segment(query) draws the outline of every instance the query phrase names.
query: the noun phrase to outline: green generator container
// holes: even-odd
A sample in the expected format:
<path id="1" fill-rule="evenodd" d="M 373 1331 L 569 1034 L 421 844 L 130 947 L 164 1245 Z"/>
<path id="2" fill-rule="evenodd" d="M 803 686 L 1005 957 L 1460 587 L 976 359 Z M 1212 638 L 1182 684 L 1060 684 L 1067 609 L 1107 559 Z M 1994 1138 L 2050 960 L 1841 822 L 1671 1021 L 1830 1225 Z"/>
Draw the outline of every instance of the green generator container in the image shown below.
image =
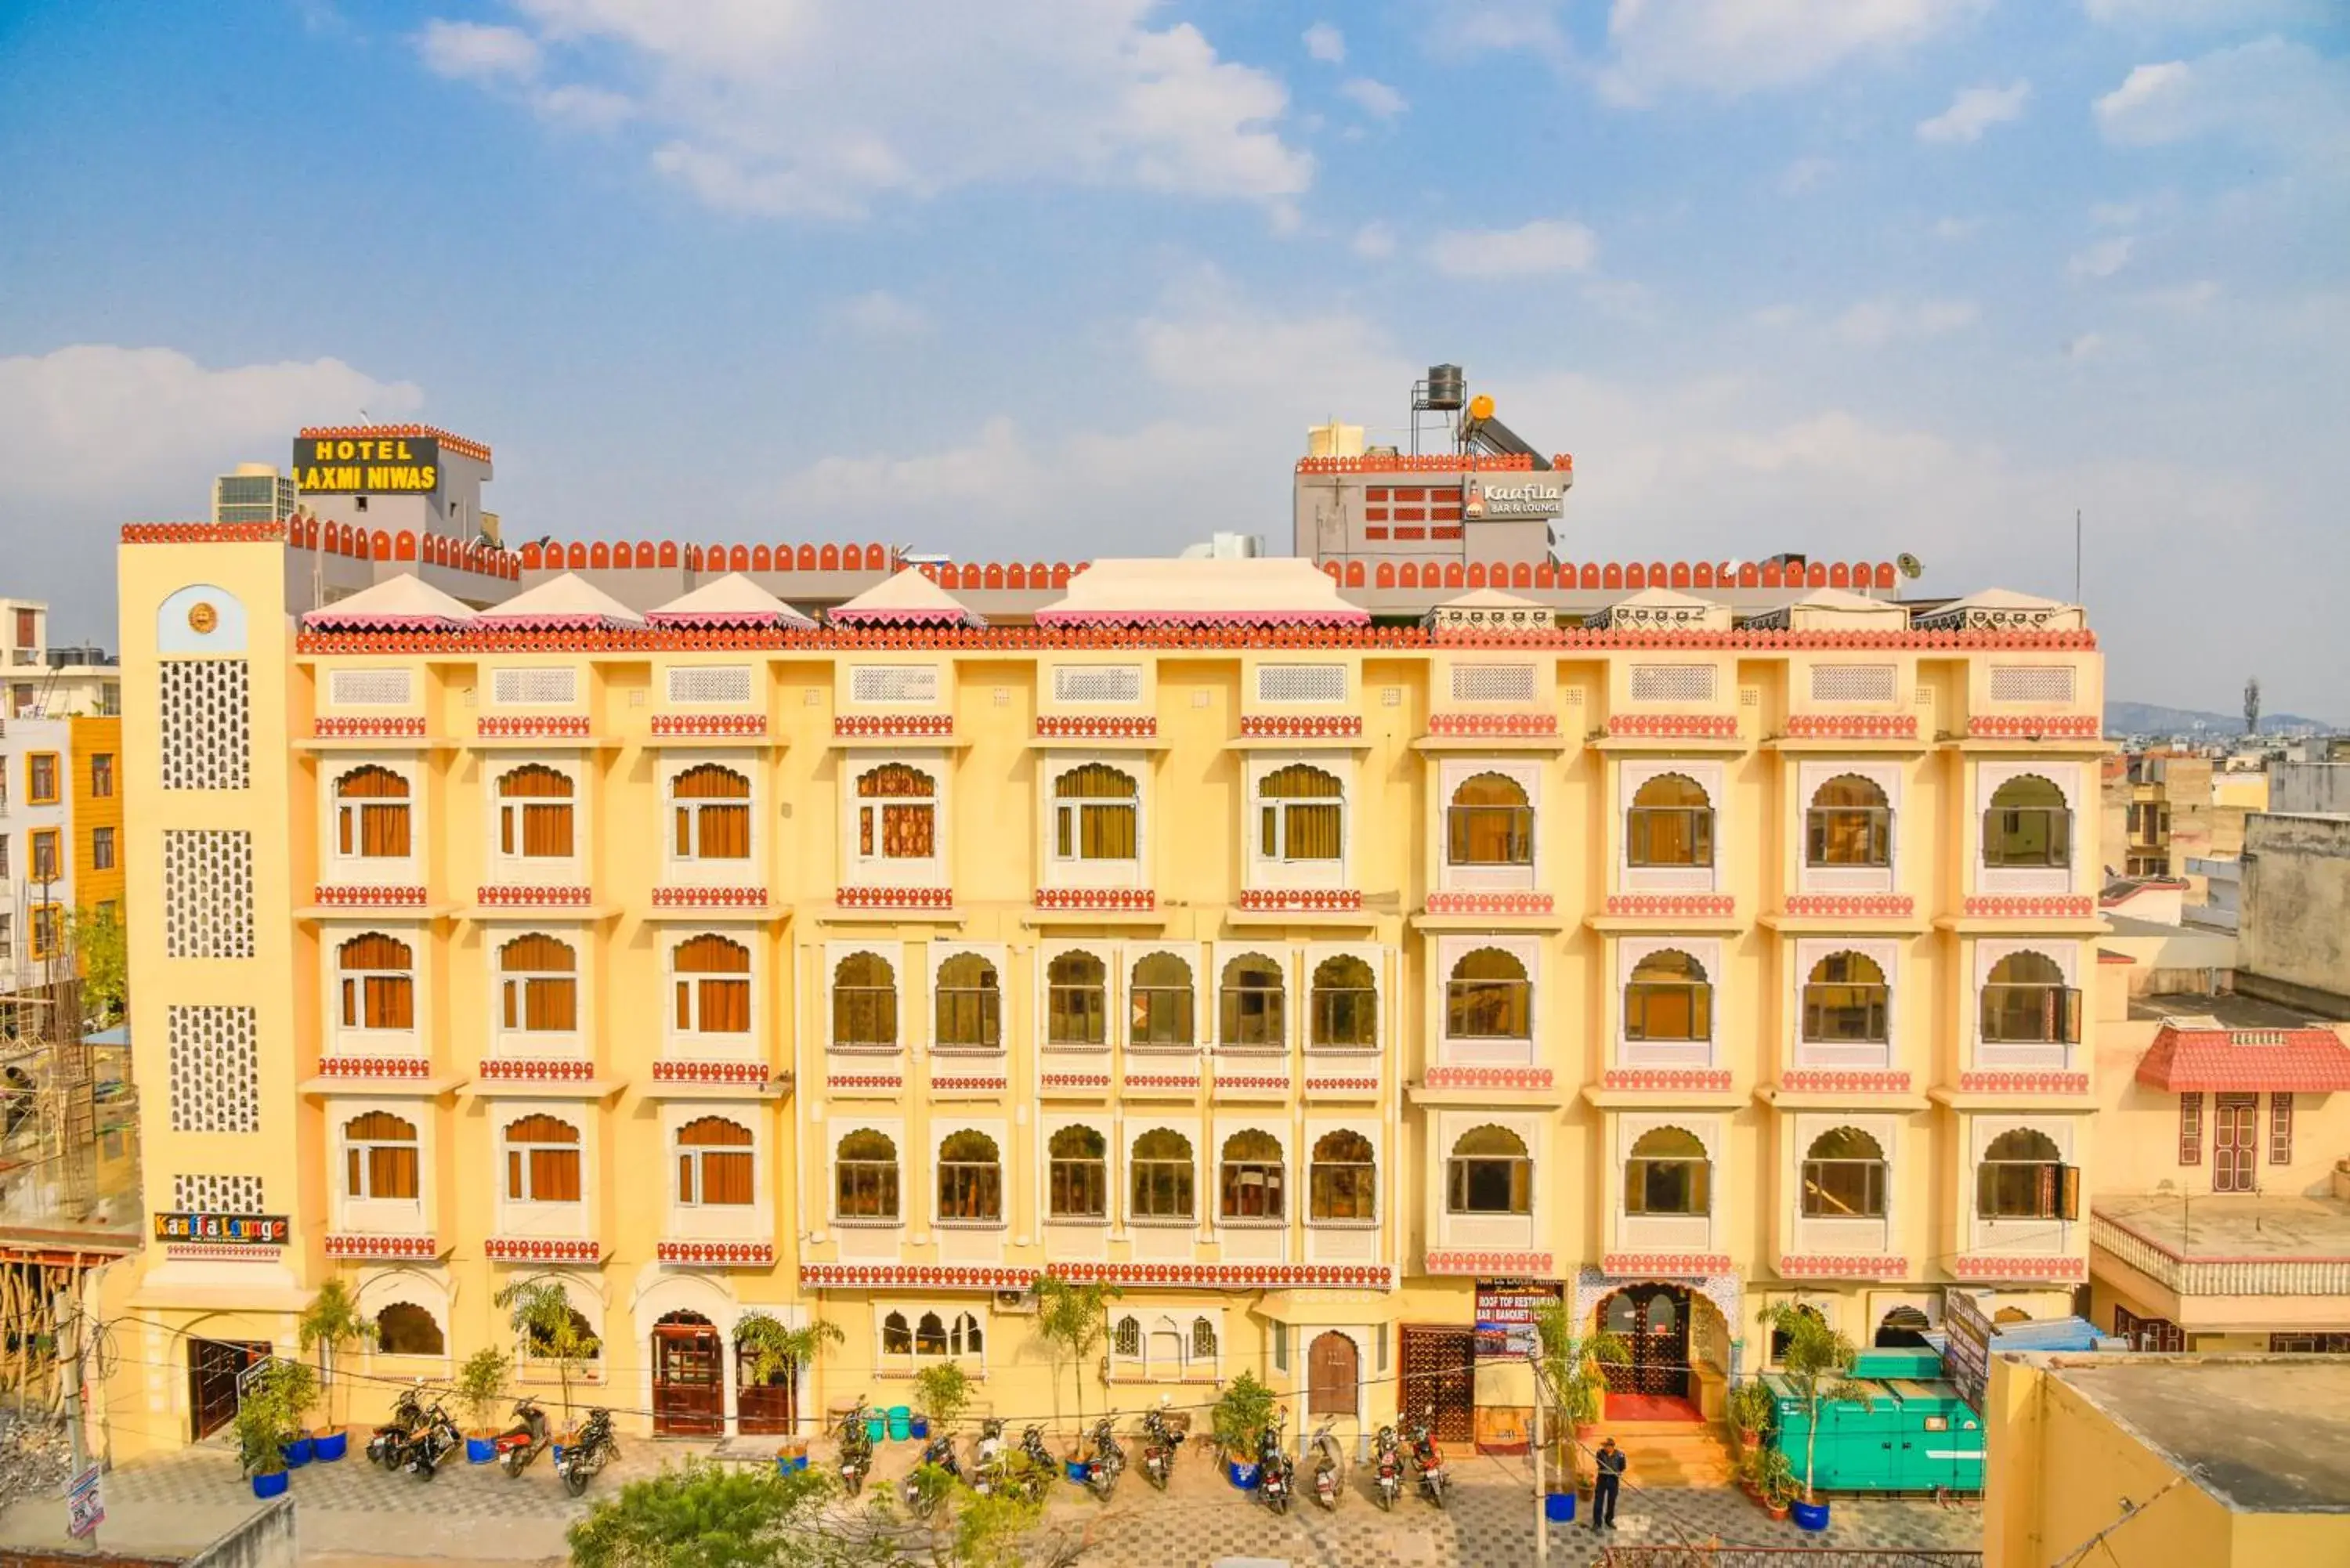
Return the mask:
<path id="1" fill-rule="evenodd" d="M 1938 1377 L 1861 1376 L 1870 1387 L 1870 1403 L 1851 1400 L 1825 1402 L 1814 1460 L 1815 1483 L 1822 1491 L 1979 1491 L 1982 1489 L 1984 1434 L 1981 1421 L 1951 1384 Z M 1807 1413 L 1783 1377 L 1767 1374 L 1762 1380 L 1778 1399 L 1776 1445 L 1787 1455 L 1800 1483 L 1809 1426 Z M 1939 1359 L 1931 1353 L 1881 1352 L 1862 1357 L 1863 1365 L 1892 1355 L 1919 1355 L 1937 1372 Z"/>

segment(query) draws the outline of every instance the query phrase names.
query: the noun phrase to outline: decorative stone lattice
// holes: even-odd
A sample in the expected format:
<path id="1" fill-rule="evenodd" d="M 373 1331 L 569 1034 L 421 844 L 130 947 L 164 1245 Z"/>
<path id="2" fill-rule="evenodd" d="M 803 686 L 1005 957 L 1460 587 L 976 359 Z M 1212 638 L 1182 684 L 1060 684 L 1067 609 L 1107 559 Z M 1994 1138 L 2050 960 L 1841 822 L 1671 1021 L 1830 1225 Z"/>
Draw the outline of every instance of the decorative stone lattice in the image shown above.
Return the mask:
<path id="1" fill-rule="evenodd" d="M 493 677 L 492 701 L 498 705 L 566 706 L 577 701 L 577 670 L 566 667 L 517 667 L 496 670 Z"/>
<path id="2" fill-rule="evenodd" d="M 1718 670 L 1712 664 L 1637 664 L 1632 667 L 1629 677 L 1629 696 L 1631 701 L 1645 702 L 1670 701 L 1710 702 L 1715 699 Z"/>
<path id="3" fill-rule="evenodd" d="M 329 704 L 335 707 L 369 706 L 406 706 L 412 701 L 412 671 L 406 670 L 352 669 L 333 670 L 329 682 Z"/>
<path id="4" fill-rule="evenodd" d="M 260 1177 L 244 1175 L 180 1174 L 173 1176 L 173 1207 L 178 1211 L 235 1214 L 257 1214 L 263 1208 L 263 1186 Z"/>
<path id="5" fill-rule="evenodd" d="M 164 835 L 164 878 L 167 956 L 177 959 L 246 959 L 255 955 L 254 876 L 251 834 L 242 830 L 167 830 Z"/>
<path id="6" fill-rule="evenodd" d="M 168 1007 L 167 1012 L 168 1083 L 172 1130 L 214 1134 L 259 1132 L 257 1027 L 255 1011 L 249 1007 L 206 1005 Z"/>
<path id="7" fill-rule="evenodd" d="M 752 672 L 748 665 L 729 666 L 675 666 L 667 670 L 667 694 L 669 701 L 675 704 L 743 704 L 751 701 Z"/>
<path id="8" fill-rule="evenodd" d="M 1141 701 L 1142 672 L 1139 665 L 1064 665 L 1054 668 L 1054 695 L 1055 702 L 1088 704 L 1133 704 Z"/>
<path id="9" fill-rule="evenodd" d="M 935 665 L 860 665 L 852 667 L 850 673 L 851 700 L 859 703 L 892 703 L 930 704 L 938 701 L 939 670 Z"/>
<path id="10" fill-rule="evenodd" d="M 2075 669 L 2068 664 L 2048 665 L 1993 665 L 1990 670 L 1990 698 L 1995 702 L 2069 703 L 2075 699 Z"/>
<path id="11" fill-rule="evenodd" d="M 1451 692 L 1453 701 L 1482 702 L 1531 702 L 1534 695 L 1534 667 L 1530 664 L 1461 664 L 1451 669 Z"/>
<path id="12" fill-rule="evenodd" d="M 1343 664 L 1264 664 L 1257 670 L 1257 699 L 1263 703 L 1342 703 L 1347 698 L 1347 670 Z"/>
<path id="13" fill-rule="evenodd" d="M 249 679 L 244 660 L 167 660 L 161 667 L 161 782 L 165 790 L 244 790 L 250 786 Z"/>
<path id="14" fill-rule="evenodd" d="M 1828 663 L 1810 667 L 1810 700 L 1815 703 L 1870 702 L 1889 703 L 1895 701 L 1898 667 L 1890 664 Z"/>

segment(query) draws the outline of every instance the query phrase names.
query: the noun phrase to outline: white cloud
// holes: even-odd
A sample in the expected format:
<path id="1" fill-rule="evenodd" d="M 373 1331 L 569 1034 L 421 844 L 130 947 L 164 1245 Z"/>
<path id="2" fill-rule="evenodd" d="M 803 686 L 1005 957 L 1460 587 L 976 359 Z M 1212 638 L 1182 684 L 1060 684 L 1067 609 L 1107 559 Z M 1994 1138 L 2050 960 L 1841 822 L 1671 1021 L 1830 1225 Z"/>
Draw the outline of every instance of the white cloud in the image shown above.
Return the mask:
<path id="1" fill-rule="evenodd" d="M 901 339 L 927 335 L 934 326 L 928 310 L 885 289 L 877 289 L 840 302 L 831 313 L 835 320 L 859 335 L 873 338 Z"/>
<path id="2" fill-rule="evenodd" d="M 2137 66 L 2117 88 L 2095 101 L 2094 114 L 2106 140 L 2118 145 L 2156 147 L 2214 135 L 2325 165 L 2350 159 L 2350 60 L 2323 57 L 2304 45 L 2271 37 L 2186 60 Z"/>
<path id="3" fill-rule="evenodd" d="M 1938 219 L 1932 227 L 1935 238 L 1953 242 L 1970 238 L 1983 227 L 1983 220 L 1980 217 L 1960 217 L 1952 215 Z"/>
<path id="4" fill-rule="evenodd" d="M 1455 230 L 1440 234 L 1430 249 L 1430 259 L 1440 271 L 1455 277 L 1495 278 L 1586 269 L 1596 256 L 1597 241 L 1594 232 L 1581 223 L 1565 220 L 1537 220 L 1510 230 Z"/>
<path id="5" fill-rule="evenodd" d="M 1423 38 L 1428 51 L 1440 57 L 1467 57 L 1486 53 L 1523 50 L 1556 63 L 1564 63 L 1570 52 L 1557 13 L 1564 0 L 1453 0 L 1430 9 Z"/>
<path id="6" fill-rule="evenodd" d="M 1945 112 L 1918 123 L 1916 133 L 1921 140 L 1941 144 L 1964 144 L 1978 141 L 1988 129 L 2022 119 L 2032 90 L 2028 80 L 2020 79 L 2007 87 L 1975 87 L 1960 89 Z"/>
<path id="7" fill-rule="evenodd" d="M 1616 57 L 1600 77 L 1602 92 L 1618 102 L 1645 102 L 1667 88 L 1691 88 L 1728 95 L 1794 86 L 1823 76 L 1853 60 L 1889 57 L 1941 35 L 1985 10 L 1989 0 L 1862 0 L 1824 6 L 1814 0 L 1615 0 L 1607 31 Z"/>
<path id="8" fill-rule="evenodd" d="M 549 119 L 608 128 L 630 120 L 642 127 L 652 167 L 715 207 L 764 214 L 855 219 L 883 200 L 913 201 L 957 188 L 1035 181 L 1129 187 L 1201 197 L 1278 202 L 1310 187 L 1313 157 L 1284 139 L 1288 94 L 1277 76 L 1226 58 L 1190 23 L 1151 24 L 1158 0 L 1006 0 L 981 8 L 955 0 L 905 0 L 881 36 L 858 8 L 733 0 L 683 7 L 669 0 L 515 0 L 528 29 L 431 22 L 417 46 L 428 67 L 490 87 L 514 88 Z"/>
<path id="9" fill-rule="evenodd" d="M 1800 318 L 1801 313 L 1795 306 L 1785 303 L 1759 309 L 1752 313 L 1750 319 L 1756 325 L 1775 330 L 1783 328 L 1794 324 Z"/>
<path id="10" fill-rule="evenodd" d="M 1839 316 L 1831 326 L 1836 336 L 1847 343 L 1868 348 L 1881 347 L 1898 339 L 1928 339 L 1946 336 L 1974 324 L 1980 317 L 1979 307 L 1970 300 L 1931 300 L 1904 302 L 1888 298 L 1857 303 Z"/>
<path id="11" fill-rule="evenodd" d="M 1366 112 L 1377 118 L 1385 119 L 1402 113 L 1409 106 L 1403 95 L 1392 87 L 1370 78 L 1355 78 L 1346 82 L 1339 90 Z"/>
<path id="12" fill-rule="evenodd" d="M 1820 188 L 1836 168 L 1834 161 L 1824 157 L 1805 156 L 1793 161 L 1783 169 L 1775 180 L 1776 188 L 1782 194 L 1794 195 L 1807 194 Z"/>
<path id="13" fill-rule="evenodd" d="M 2159 309 L 2173 310 L 2199 310 L 2219 299 L 2223 291 L 2215 280 L 2202 279 L 2186 284 L 2142 291 L 2132 296 L 2134 303 Z"/>
<path id="14" fill-rule="evenodd" d="M 2241 30 L 2258 26 L 2286 26 L 2315 20 L 2322 16 L 2323 0 L 2085 0 L 2084 9 L 2094 22 L 2142 33 Z"/>
<path id="15" fill-rule="evenodd" d="M 2067 264 L 2067 275 L 2074 279 L 2102 279 L 2111 277 L 2125 268 L 2130 262 L 2136 243 L 2135 236 L 2118 235 L 2097 241 L 2070 257 Z"/>
<path id="16" fill-rule="evenodd" d="M 2091 222 L 2102 227 L 2116 228 L 2136 227 L 2151 220 L 2171 216 L 2178 211 L 2179 203 L 2176 192 L 2162 191 L 2145 197 L 2092 203 L 2089 213 Z"/>
<path id="17" fill-rule="evenodd" d="M 1397 247 L 1397 237 L 1393 228 L 1385 223 L 1374 222 L 1367 224 L 1357 231 L 1351 243 L 1353 253 L 1365 260 L 1381 260 L 1392 256 Z"/>
<path id="18" fill-rule="evenodd" d="M 1347 52 L 1344 36 L 1339 27 L 1328 23 L 1315 23 L 1305 31 L 1303 37 L 1309 57 L 1318 61 L 1334 64 L 1343 62 Z"/>

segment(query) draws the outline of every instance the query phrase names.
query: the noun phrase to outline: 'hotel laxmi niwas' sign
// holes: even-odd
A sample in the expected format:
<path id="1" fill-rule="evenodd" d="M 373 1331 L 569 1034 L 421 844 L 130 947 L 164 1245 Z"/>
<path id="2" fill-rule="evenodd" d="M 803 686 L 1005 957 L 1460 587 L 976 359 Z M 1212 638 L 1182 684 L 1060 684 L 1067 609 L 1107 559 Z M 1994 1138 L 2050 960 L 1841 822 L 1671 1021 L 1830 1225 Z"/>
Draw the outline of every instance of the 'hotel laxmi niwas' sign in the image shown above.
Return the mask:
<path id="1" fill-rule="evenodd" d="M 222 1214 L 185 1211 L 157 1213 L 153 1218 L 155 1241 L 169 1243 L 207 1242 L 212 1243 L 284 1246 L 289 1241 L 289 1219 L 286 1216 Z"/>
<path id="2" fill-rule="evenodd" d="M 1462 517 L 1469 521 L 1557 518 L 1563 516 L 1566 484 L 1558 480 L 1513 474 L 1469 481 L 1463 487 Z"/>
<path id="3" fill-rule="evenodd" d="M 363 493 L 429 493 L 438 490 L 441 475 L 440 442 L 436 437 L 302 437 L 294 442 L 293 472 L 298 491 L 303 493 L 351 494 Z"/>

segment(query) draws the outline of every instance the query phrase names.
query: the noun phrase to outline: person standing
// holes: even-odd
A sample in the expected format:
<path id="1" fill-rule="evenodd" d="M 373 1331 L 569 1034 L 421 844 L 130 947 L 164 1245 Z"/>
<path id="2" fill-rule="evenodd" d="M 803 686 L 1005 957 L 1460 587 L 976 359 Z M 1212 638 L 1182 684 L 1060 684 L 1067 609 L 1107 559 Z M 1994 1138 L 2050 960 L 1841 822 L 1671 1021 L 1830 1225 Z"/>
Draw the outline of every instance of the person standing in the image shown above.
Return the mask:
<path id="1" fill-rule="evenodd" d="M 1627 1467 L 1627 1457 L 1611 1436 L 1604 1439 L 1596 1456 L 1596 1473 L 1594 1492 L 1591 1527 L 1594 1532 L 1614 1529 L 1622 1478 Z"/>

